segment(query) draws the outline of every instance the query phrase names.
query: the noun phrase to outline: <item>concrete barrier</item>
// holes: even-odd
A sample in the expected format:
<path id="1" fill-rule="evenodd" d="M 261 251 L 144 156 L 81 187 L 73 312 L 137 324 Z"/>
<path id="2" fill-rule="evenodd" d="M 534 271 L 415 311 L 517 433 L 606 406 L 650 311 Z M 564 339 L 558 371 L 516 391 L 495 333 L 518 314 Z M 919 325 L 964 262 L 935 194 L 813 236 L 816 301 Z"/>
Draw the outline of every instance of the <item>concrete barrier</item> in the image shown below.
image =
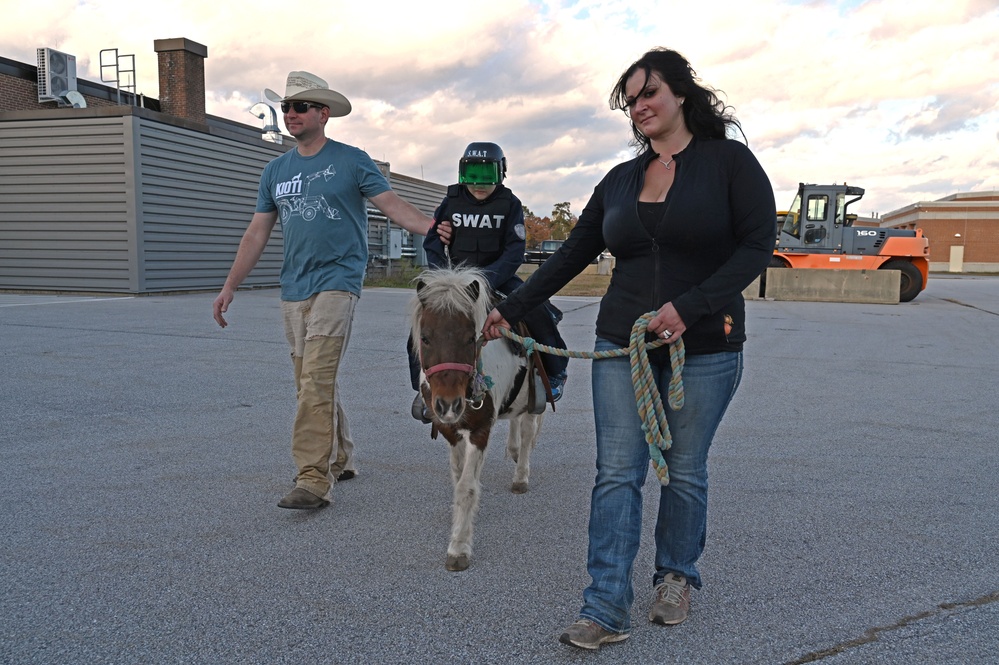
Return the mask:
<path id="1" fill-rule="evenodd" d="M 899 304 L 900 286 L 900 272 L 896 270 L 855 270 L 767 268 L 765 295 L 767 299 L 790 301 L 839 302 L 890 304 Z"/>
<path id="2" fill-rule="evenodd" d="M 757 300 L 762 299 L 761 277 L 757 277 L 751 284 L 744 289 L 742 294 L 745 300 Z"/>

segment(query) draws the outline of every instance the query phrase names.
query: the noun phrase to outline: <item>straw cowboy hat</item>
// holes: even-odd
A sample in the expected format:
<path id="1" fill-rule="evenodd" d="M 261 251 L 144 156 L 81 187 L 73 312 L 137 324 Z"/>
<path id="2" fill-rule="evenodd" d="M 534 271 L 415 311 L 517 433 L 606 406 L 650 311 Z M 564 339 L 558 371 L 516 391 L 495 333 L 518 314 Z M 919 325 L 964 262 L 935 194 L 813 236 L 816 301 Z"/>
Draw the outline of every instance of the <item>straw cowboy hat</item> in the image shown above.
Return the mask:
<path id="1" fill-rule="evenodd" d="M 311 73 L 303 71 L 293 71 L 288 74 L 286 85 L 286 91 L 283 97 L 269 88 L 264 90 L 265 96 L 271 101 L 277 103 L 288 101 L 306 101 L 320 103 L 329 107 L 331 117 L 345 116 L 351 112 L 351 106 L 347 98 L 340 93 L 329 89 L 327 82 Z"/>

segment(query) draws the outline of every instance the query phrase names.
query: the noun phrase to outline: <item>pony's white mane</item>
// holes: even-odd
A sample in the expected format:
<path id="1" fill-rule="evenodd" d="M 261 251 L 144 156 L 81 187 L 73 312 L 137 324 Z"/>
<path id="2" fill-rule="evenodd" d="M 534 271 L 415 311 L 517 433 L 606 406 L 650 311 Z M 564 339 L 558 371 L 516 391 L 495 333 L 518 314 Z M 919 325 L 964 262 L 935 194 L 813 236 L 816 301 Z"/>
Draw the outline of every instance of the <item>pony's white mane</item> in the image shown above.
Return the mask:
<path id="1" fill-rule="evenodd" d="M 420 315 L 424 308 L 433 311 L 466 314 L 472 318 L 477 331 L 481 329 L 492 306 L 489 284 L 483 272 L 474 268 L 459 267 L 455 268 L 434 268 L 424 271 L 414 280 L 423 283 L 418 295 L 413 298 L 410 305 L 410 312 L 413 340 L 418 341 L 421 335 L 420 326 Z M 473 301 L 467 289 L 474 282 L 479 282 L 479 297 Z"/>

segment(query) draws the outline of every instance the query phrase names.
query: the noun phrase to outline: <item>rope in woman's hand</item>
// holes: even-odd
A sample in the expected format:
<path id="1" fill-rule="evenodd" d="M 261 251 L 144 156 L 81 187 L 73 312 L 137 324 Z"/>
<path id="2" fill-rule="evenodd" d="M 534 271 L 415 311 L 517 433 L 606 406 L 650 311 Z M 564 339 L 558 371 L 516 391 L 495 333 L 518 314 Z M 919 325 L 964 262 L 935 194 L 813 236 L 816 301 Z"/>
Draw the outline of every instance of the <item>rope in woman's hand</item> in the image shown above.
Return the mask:
<path id="1" fill-rule="evenodd" d="M 589 352 L 574 351 L 540 344 L 531 338 L 519 336 L 506 328 L 498 327 L 502 335 L 524 346 L 528 354 L 538 351 L 560 356 L 598 360 L 628 355 L 630 359 L 632 380 L 639 414 L 646 440 L 649 446 L 651 463 L 661 484 L 666 486 L 669 482 L 668 468 L 663 455 L 673 444 L 660 394 L 654 379 L 647 353 L 667 343 L 662 338 L 647 344 L 646 335 L 649 323 L 658 314 L 654 310 L 638 318 L 632 328 L 628 347 L 609 351 Z M 670 408 L 675 411 L 683 407 L 684 399 L 682 376 L 685 354 L 682 338 L 670 344 L 670 359 L 672 371 L 667 397 Z"/>

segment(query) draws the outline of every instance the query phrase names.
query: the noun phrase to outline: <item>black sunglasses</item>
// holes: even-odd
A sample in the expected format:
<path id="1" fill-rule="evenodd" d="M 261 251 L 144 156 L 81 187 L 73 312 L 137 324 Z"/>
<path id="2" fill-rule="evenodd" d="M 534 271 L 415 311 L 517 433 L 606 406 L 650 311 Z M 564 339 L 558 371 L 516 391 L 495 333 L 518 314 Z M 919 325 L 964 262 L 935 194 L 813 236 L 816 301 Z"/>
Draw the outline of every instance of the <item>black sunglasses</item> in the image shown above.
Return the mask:
<path id="1" fill-rule="evenodd" d="M 295 112 L 299 114 L 304 114 L 311 108 L 315 108 L 320 109 L 325 108 L 325 105 L 302 101 L 297 101 L 293 102 L 281 102 L 280 106 L 282 113 L 288 113 L 290 109 L 294 109 Z"/>

